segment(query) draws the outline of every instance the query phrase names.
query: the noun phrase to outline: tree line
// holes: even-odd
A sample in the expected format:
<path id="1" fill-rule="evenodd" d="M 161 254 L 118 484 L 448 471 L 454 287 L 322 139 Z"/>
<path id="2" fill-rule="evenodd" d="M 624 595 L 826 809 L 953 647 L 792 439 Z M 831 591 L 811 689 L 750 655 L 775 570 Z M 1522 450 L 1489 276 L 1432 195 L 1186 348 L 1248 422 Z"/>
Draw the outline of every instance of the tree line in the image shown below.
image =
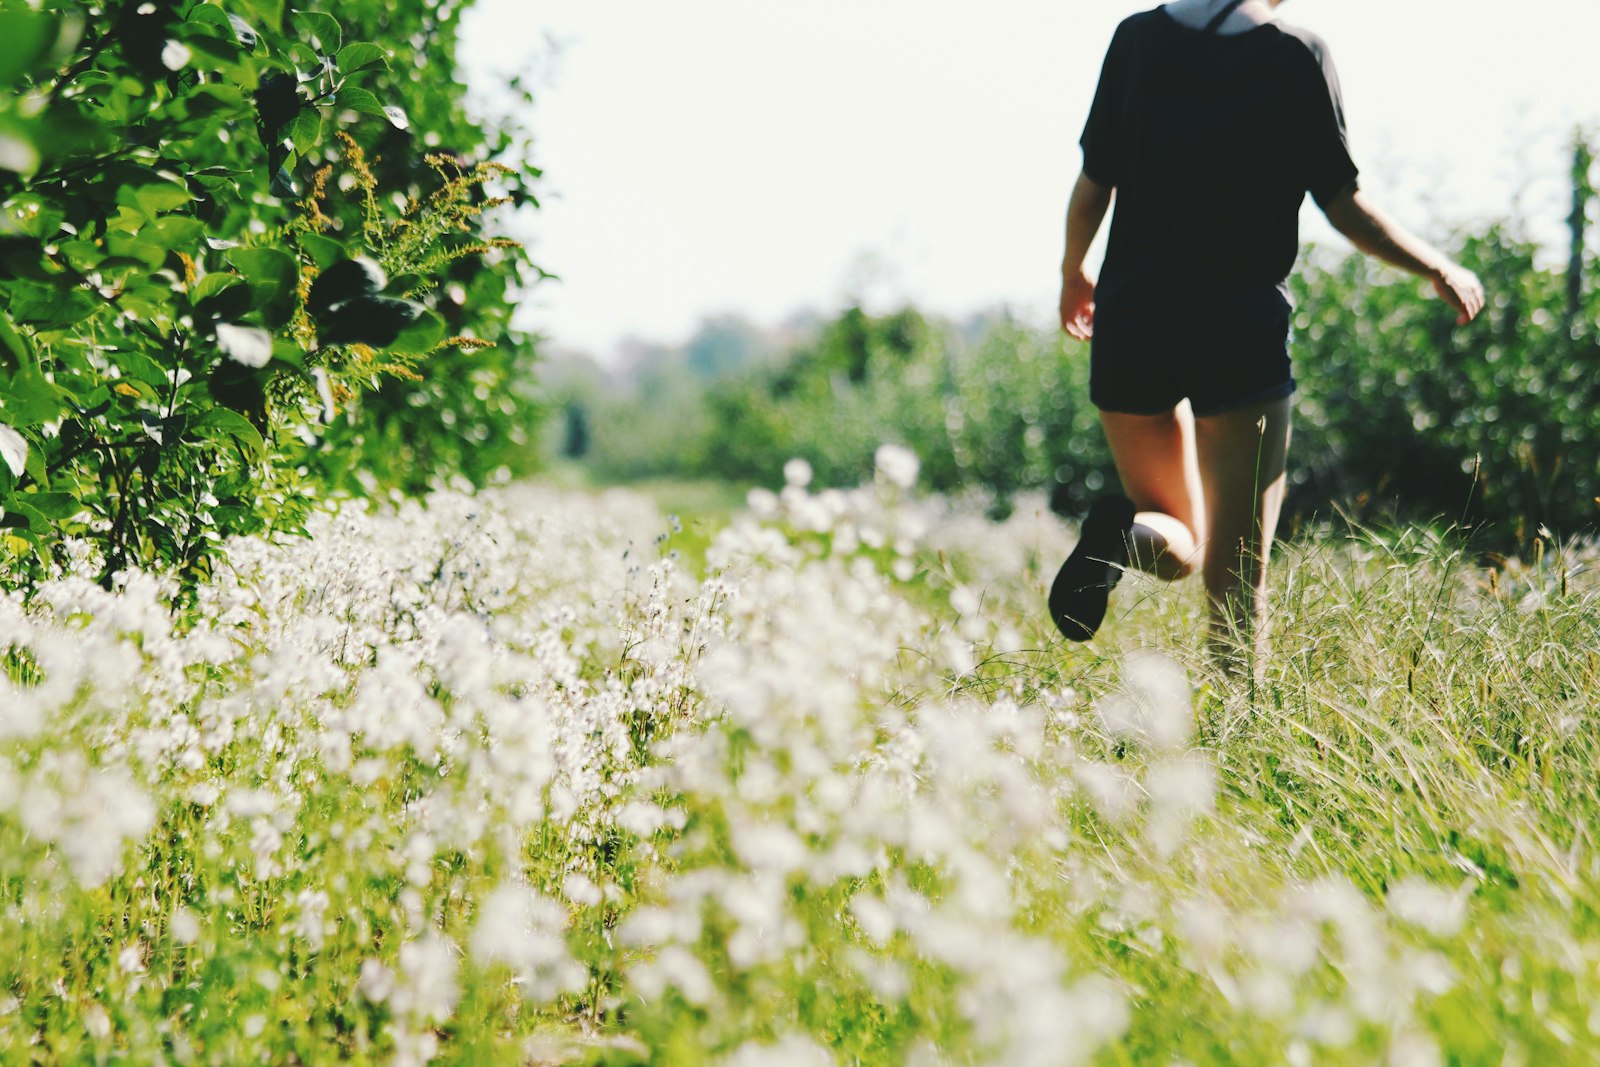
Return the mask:
<path id="1" fill-rule="evenodd" d="M 1291 519 L 1349 517 L 1458 524 L 1475 529 L 1483 544 L 1512 548 L 1542 534 L 1593 534 L 1600 511 L 1600 296 L 1594 285 L 1594 156 L 1581 137 L 1574 145 L 1571 255 L 1562 267 L 1543 266 L 1539 248 L 1514 219 L 1501 220 L 1455 242 L 1454 252 L 1484 280 L 1491 302 L 1480 320 L 1464 328 L 1420 286 L 1358 256 L 1314 249 L 1292 281 L 1294 372 L 1299 383 L 1288 507 Z M 551 395 L 563 415 L 552 446 L 580 458 L 604 480 L 708 476 L 753 484 L 777 484 L 787 458 L 806 458 L 819 484 L 848 485 L 870 476 L 873 451 L 887 440 L 917 451 L 926 487 L 939 492 L 980 494 L 992 510 L 1004 512 L 1018 493 L 1043 490 L 1063 514 L 1079 513 L 1116 479 L 1087 392 L 1088 347 L 1002 314 L 955 324 L 908 308 L 882 316 L 851 308 L 780 343 L 763 345 L 750 326 L 729 318 L 709 321 L 686 347 L 642 352 L 629 390 L 604 389 L 593 375 L 569 375 Z"/>

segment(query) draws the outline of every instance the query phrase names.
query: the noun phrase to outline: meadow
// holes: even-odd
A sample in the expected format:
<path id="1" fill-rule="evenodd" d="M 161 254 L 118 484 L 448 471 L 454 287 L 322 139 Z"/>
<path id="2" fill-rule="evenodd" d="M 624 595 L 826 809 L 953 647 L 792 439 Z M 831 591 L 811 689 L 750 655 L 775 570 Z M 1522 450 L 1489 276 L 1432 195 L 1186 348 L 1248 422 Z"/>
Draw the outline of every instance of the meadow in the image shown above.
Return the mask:
<path id="1" fill-rule="evenodd" d="M 1199 590 L 1127 578 L 1103 634 L 1087 647 L 1061 644 L 1039 604 L 1073 533 L 1038 500 L 1023 499 L 1004 522 L 916 488 L 916 457 L 891 446 L 861 489 L 812 491 L 806 464 L 714 526 L 661 512 L 643 493 L 513 485 L 317 511 L 305 540 L 233 539 L 188 616 L 169 613 L 174 580 L 131 570 L 104 591 L 86 545 L 35 588 L 0 601 L 0 1059 L 7 1063 L 1208 1064 L 1576 1064 L 1600 1061 L 1594 705 L 1600 686 L 1600 590 L 1594 546 L 1549 544 L 1489 567 L 1463 538 L 1416 529 L 1302 531 L 1273 562 L 1274 656 L 1255 690 L 1212 672 L 1200 647 Z"/>

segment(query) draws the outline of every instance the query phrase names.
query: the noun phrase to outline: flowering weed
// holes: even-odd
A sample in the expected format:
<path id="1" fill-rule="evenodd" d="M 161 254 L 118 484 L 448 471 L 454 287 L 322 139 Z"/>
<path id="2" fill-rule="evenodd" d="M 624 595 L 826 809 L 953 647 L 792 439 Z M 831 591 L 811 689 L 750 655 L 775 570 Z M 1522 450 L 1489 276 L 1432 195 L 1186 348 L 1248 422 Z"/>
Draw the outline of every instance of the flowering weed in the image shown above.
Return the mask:
<path id="1" fill-rule="evenodd" d="M 307 542 L 235 541 L 183 626 L 172 622 L 168 579 L 130 571 L 108 592 L 87 549 L 69 556 L 31 598 L 0 599 L 0 1046 L 7 1061 L 885 1064 L 1584 1063 L 1600 1058 L 1596 868 L 1587 827 L 1597 803 L 1592 713 L 1600 661 L 1593 551 L 1570 548 L 1482 575 L 1457 548 L 1419 536 L 1303 539 L 1277 564 L 1275 660 L 1254 697 L 1211 675 L 1199 653 L 1197 592 L 1128 579 L 1095 646 L 1060 646 L 1041 608 L 1043 584 L 1071 537 L 1041 506 L 1022 506 L 1000 524 L 915 495 L 916 457 L 886 448 L 872 486 L 812 492 L 802 464 L 694 551 L 703 577 L 670 558 L 681 532 L 638 495 L 516 487 L 317 515 Z"/>

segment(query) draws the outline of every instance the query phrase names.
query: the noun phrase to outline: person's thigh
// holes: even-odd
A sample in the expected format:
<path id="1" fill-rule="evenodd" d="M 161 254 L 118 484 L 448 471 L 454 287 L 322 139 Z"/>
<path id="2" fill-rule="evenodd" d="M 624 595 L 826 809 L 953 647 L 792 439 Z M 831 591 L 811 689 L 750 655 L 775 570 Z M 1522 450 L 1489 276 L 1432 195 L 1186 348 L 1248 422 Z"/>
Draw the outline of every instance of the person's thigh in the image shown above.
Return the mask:
<path id="1" fill-rule="evenodd" d="M 1285 472 L 1291 425 L 1291 403 L 1288 396 L 1195 419 L 1195 439 L 1207 521 L 1206 580 L 1214 596 L 1243 582 L 1258 586 L 1267 559 L 1285 491 Z"/>
<path id="2" fill-rule="evenodd" d="M 1199 473 L 1195 458 L 1195 422 L 1186 402 L 1160 414 L 1143 415 L 1101 411 L 1100 418 L 1124 491 L 1140 514 L 1136 521 L 1151 527 L 1169 541 L 1174 540 L 1161 518 L 1167 516 L 1183 525 L 1190 540 L 1199 536 L 1203 518 Z"/>

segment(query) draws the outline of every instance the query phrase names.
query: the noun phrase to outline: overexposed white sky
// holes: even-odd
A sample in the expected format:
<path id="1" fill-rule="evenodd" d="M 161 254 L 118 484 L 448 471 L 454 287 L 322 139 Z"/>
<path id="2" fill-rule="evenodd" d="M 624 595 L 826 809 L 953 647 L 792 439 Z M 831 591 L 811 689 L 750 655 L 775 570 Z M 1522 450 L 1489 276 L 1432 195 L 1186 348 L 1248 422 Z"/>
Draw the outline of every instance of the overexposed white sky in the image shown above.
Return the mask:
<path id="1" fill-rule="evenodd" d="M 770 326 L 802 306 L 831 311 L 852 294 L 884 307 L 907 301 L 954 316 L 1003 304 L 1046 323 L 1054 303 L 1066 195 L 1081 163 L 1077 141 L 1111 32 L 1123 16 L 1152 5 L 1113 0 L 568 0 L 479 0 L 468 21 L 462 59 L 475 88 L 490 94 L 507 74 L 524 73 L 540 88 L 527 122 L 536 136 L 536 163 L 545 169 L 544 208 L 523 223 L 541 266 L 561 276 L 526 296 L 518 323 L 604 359 L 622 337 L 680 342 L 703 315 L 735 310 Z M 1343 80 L 1352 144 L 1367 189 L 1411 227 L 1438 239 L 1443 225 L 1507 214 L 1516 193 L 1536 236 L 1559 243 L 1570 201 L 1570 135 L 1578 123 L 1600 136 L 1600 103 L 1592 57 L 1600 32 L 1600 0 L 1549 0 L 1528 4 L 1466 0 L 1289 0 L 1279 14 L 1326 37 Z M 1302 230 L 1311 241 L 1339 242 L 1309 205 Z"/>

